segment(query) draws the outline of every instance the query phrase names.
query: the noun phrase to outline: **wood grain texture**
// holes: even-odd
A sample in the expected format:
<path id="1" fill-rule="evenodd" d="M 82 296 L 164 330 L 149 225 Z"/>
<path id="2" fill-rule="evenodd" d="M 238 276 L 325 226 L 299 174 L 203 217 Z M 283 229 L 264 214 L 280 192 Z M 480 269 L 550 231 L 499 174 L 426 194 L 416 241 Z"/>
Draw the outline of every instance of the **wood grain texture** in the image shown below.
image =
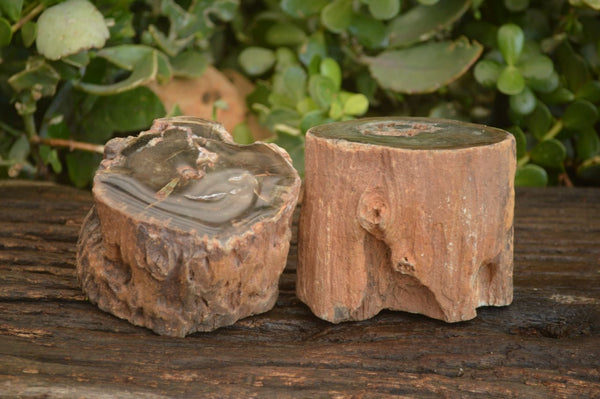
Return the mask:
<path id="1" fill-rule="evenodd" d="M 180 337 L 199 331 L 210 331 L 235 323 L 238 319 L 269 311 L 277 300 L 279 278 L 286 265 L 291 236 L 291 224 L 301 185 L 301 180 L 287 153 L 277 145 L 259 142 L 249 145 L 237 145 L 222 125 L 213 121 L 183 116 L 156 120 L 150 129 L 135 136 L 111 139 L 106 145 L 104 157 L 94 177 L 93 189 L 94 207 L 84 220 L 77 246 L 77 272 L 84 294 L 99 308 L 136 325 L 147 327 L 159 334 Z"/>
<path id="2" fill-rule="evenodd" d="M 422 398 L 455 397 L 586 398 L 600 397 L 600 194 L 600 189 L 529 189 L 516 191 L 514 303 L 506 308 L 480 308 L 476 319 L 451 325 L 422 316 L 386 311 L 367 321 L 333 325 L 317 318 L 294 296 L 296 251 L 293 244 L 287 266 L 280 283 L 280 295 L 275 309 L 209 333 L 197 333 L 184 338 L 163 337 L 102 312 L 83 298 L 75 274 L 75 245 L 80 225 L 92 202 L 90 193 L 47 183 L 1 181 L 2 206 L 0 210 L 0 397 L 143 397 L 153 398 L 176 397 L 413 397 Z"/>
<path id="3" fill-rule="evenodd" d="M 495 129 L 485 130 L 481 126 L 446 122 L 443 128 L 421 119 L 373 119 L 315 126 L 306 133 L 305 191 L 299 225 L 297 296 L 319 317 L 335 323 L 351 320 L 365 320 L 385 309 L 409 311 L 449 322 L 465 321 L 476 317 L 476 308 L 487 305 L 504 306 L 512 302 L 514 179 L 516 164 L 513 135 Z M 350 141 L 354 138 L 367 140 L 358 132 L 348 139 L 339 139 L 339 135 L 364 129 L 378 127 L 379 135 L 367 137 L 384 138 L 391 144 Z M 405 140 L 406 130 L 417 140 L 428 141 L 417 149 L 403 147 L 392 139 Z M 448 140 L 448 134 L 457 144 L 457 148 L 441 149 L 435 147 Z M 495 139 L 491 143 L 471 145 L 473 137 L 479 140 L 488 135 Z M 443 132 L 443 139 L 422 138 Z M 404 128 L 394 129 L 400 123 Z"/>

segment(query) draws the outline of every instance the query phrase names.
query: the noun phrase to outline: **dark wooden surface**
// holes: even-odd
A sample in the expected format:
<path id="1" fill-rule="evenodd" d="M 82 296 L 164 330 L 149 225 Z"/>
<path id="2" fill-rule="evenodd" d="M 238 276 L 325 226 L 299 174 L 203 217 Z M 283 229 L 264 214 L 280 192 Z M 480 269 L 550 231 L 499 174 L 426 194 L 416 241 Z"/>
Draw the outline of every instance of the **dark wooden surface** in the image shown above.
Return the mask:
<path id="1" fill-rule="evenodd" d="M 307 397 L 433 397 L 458 397 L 587 398 L 600 397 L 600 189 L 530 189 L 517 191 L 515 243 L 515 297 L 513 305 L 503 308 L 479 308 L 477 319 L 452 325 L 417 315 L 385 311 L 369 321 L 333 325 L 318 319 L 294 296 L 295 246 L 291 251 L 288 267 L 281 280 L 281 293 L 276 307 L 266 314 L 241 320 L 237 324 L 209 333 L 199 333 L 183 338 L 161 337 L 102 312 L 85 300 L 75 276 L 74 250 L 80 224 L 91 204 L 90 193 L 47 183 L 0 181 L 0 397 L 126 397 Z"/>

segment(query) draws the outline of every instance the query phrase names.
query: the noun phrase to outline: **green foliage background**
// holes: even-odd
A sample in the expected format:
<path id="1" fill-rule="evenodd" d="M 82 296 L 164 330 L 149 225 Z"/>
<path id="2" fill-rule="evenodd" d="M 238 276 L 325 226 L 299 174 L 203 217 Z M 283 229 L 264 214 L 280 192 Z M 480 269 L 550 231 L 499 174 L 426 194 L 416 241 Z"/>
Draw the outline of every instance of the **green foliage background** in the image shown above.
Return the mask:
<path id="1" fill-rule="evenodd" d="M 516 136 L 518 157 L 516 185 L 600 185 L 600 140 L 597 129 L 600 100 L 600 0 L 331 0 L 96 0 L 1 0 L 0 5 L 0 177 L 29 177 L 67 181 L 81 188 L 88 185 L 100 158 L 101 145 L 112 137 L 146 129 L 154 118 L 177 114 L 178 108 L 167 110 L 146 84 L 152 81 L 166 82 L 173 77 L 199 77 L 208 65 L 239 70 L 256 84 L 246 103 L 273 134 L 272 140 L 288 149 L 298 169 L 303 170 L 304 133 L 313 125 L 365 116 L 407 115 L 449 118 L 482 123 L 507 129 Z M 253 140 L 247 124 L 239 124 L 233 133 L 238 142 Z"/>

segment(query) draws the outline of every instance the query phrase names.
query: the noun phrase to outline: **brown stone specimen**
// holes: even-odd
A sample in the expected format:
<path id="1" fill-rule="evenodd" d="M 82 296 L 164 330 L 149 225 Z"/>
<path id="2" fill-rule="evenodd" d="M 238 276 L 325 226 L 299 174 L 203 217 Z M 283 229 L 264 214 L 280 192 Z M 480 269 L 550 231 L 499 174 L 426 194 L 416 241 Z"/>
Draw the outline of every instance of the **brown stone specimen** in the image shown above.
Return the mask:
<path id="1" fill-rule="evenodd" d="M 93 191 L 95 204 L 84 222 L 78 244 L 77 265 L 78 277 L 87 296 L 103 310 L 164 335 L 181 336 L 197 331 L 209 331 L 232 323 L 241 318 L 270 310 L 277 299 L 279 277 L 285 266 L 291 235 L 291 219 L 300 188 L 300 179 L 286 152 L 273 144 L 257 143 L 246 146 L 236 145 L 220 124 L 196 118 L 180 117 L 156 121 L 151 129 L 137 136 L 111 140 L 106 146 L 105 156 L 95 177 Z"/>
<path id="2" fill-rule="evenodd" d="M 300 217 L 297 294 L 318 317 L 333 322 L 368 319 L 383 309 L 400 310 L 422 314 L 449 322 L 466 320 L 476 317 L 476 307 L 488 305 L 502 306 L 512 302 L 514 180 L 515 167 L 515 143 L 512 135 L 497 129 L 454 121 L 416 118 L 372 118 L 318 126 L 311 129 L 306 136 L 305 192 Z"/>

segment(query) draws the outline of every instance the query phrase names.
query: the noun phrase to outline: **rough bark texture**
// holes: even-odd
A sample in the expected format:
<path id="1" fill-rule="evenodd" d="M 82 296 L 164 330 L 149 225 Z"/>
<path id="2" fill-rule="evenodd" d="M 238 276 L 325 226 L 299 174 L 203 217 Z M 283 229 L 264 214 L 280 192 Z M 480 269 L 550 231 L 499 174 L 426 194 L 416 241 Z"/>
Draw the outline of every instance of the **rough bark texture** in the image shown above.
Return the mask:
<path id="1" fill-rule="evenodd" d="M 455 322 L 475 318 L 477 307 L 487 305 L 503 306 L 511 303 L 513 296 L 513 226 L 515 154 L 513 136 L 495 129 L 484 130 L 481 126 L 440 121 L 401 118 L 388 120 L 370 119 L 311 128 L 306 139 L 305 193 L 303 201 L 299 238 L 298 295 L 319 317 L 332 322 L 368 319 L 383 309 L 400 310 L 422 314 L 449 322 Z M 337 131 L 355 129 L 358 139 L 340 137 Z M 439 138 L 423 140 L 422 135 L 441 134 Z M 377 145 L 368 143 L 369 138 L 385 140 Z M 397 135 L 403 143 L 392 142 Z M 415 144 L 407 140 L 421 140 Z M 469 135 L 475 135 L 475 143 Z M 487 137 L 489 142 L 479 140 Z"/>
<path id="2" fill-rule="evenodd" d="M 295 296 L 296 245 L 294 237 L 287 266 L 282 276 L 277 304 L 272 310 L 209 333 L 198 333 L 182 338 L 162 337 L 99 310 L 85 299 L 77 281 L 75 265 L 75 245 L 82 221 L 93 201 L 89 192 L 47 183 L 0 181 L 0 396 L 11 398 L 172 398 L 176 397 L 233 398 L 247 397 L 308 398 L 513 398 L 536 399 L 559 398 L 594 398 L 600 396 L 600 224 L 600 189 L 517 189 L 515 216 L 515 301 L 510 307 L 478 309 L 479 317 L 467 322 L 448 324 L 418 315 L 384 311 L 370 320 L 333 325 L 317 318 Z"/>
<path id="3" fill-rule="evenodd" d="M 264 144 L 256 144 L 255 152 L 263 151 L 271 162 L 270 177 L 277 190 L 260 191 L 264 204 L 249 217 L 246 208 L 206 228 L 204 219 L 193 224 L 193 216 L 214 217 L 215 197 L 224 196 L 230 191 L 240 193 L 242 185 L 206 194 L 211 201 L 196 203 L 175 192 L 168 199 L 173 204 L 161 210 L 162 203 L 150 194 L 146 206 L 144 188 L 130 176 L 150 175 L 155 179 L 168 168 L 168 160 L 172 151 L 162 154 L 166 160 L 155 160 L 157 146 L 167 142 L 167 133 L 173 129 L 166 119 L 138 138 L 116 139 L 107 144 L 107 154 L 94 180 L 95 205 L 84 221 L 78 246 L 78 275 L 86 295 L 103 310 L 164 335 L 181 336 L 197 331 L 211 331 L 219 327 L 233 324 L 238 319 L 270 310 L 276 302 L 279 278 L 285 266 L 291 235 L 290 225 L 300 186 L 300 179 L 281 149 Z M 259 190 L 259 186 L 250 186 L 248 195 L 232 194 L 233 200 L 222 206 L 233 209 L 239 201 L 249 200 L 250 207 L 257 206 L 254 190 Z M 118 173 L 133 155 L 140 154 L 135 168 L 116 180 Z M 130 151 L 138 139 L 146 143 L 149 134 L 156 143 L 148 153 L 142 153 L 143 147 Z M 251 174 L 236 168 L 234 178 L 254 179 Z M 197 184 L 222 172 L 210 172 L 209 168 Z M 251 147 L 246 147 L 245 153 L 236 154 L 251 161 Z M 209 190 L 226 183 L 217 178 L 214 184 L 205 184 Z M 210 131 L 212 123 L 194 120 L 200 123 Z M 168 173 L 158 187 L 173 179 Z M 228 212 L 219 205 L 219 212 Z M 235 168 L 228 164 L 220 168 Z M 236 147 L 227 143 L 228 150 Z M 209 206 L 213 207 L 206 211 L 200 210 Z M 228 140 L 227 133 L 219 131 Z M 182 141 L 187 147 L 185 135 Z M 253 165 L 259 169 L 265 165 Z M 243 166 L 252 169 L 252 164 Z"/>

